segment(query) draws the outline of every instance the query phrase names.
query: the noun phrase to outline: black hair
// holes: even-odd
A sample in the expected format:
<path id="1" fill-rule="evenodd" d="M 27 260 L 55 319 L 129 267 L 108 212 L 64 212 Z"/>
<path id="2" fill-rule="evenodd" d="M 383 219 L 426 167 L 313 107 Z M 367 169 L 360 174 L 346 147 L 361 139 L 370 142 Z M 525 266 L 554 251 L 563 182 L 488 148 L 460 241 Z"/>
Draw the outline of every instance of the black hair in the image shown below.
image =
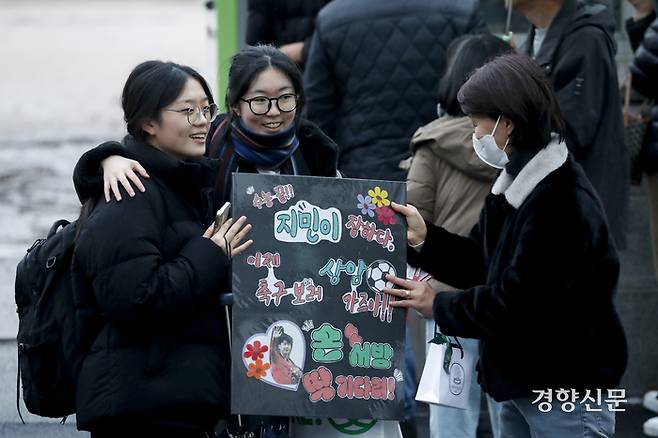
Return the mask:
<path id="1" fill-rule="evenodd" d="M 494 59 L 476 70 L 459 91 L 458 99 L 464 113 L 471 115 L 482 115 L 497 119 L 501 114 L 515 123 L 509 141 L 513 147 L 530 151 L 536 151 L 546 146 L 551 141 L 551 132 L 557 133 L 562 141 L 564 137 L 565 127 L 554 90 L 543 70 L 527 55 L 519 54 L 507 54 Z"/>
<path id="2" fill-rule="evenodd" d="M 236 117 L 232 109 L 238 104 L 258 74 L 270 67 L 278 70 L 287 76 L 292 83 L 297 99 L 297 105 L 295 119 L 299 118 L 304 108 L 305 98 L 301 72 L 294 62 L 274 46 L 270 45 L 248 46 L 233 56 L 228 75 L 228 85 L 225 98 L 225 105 L 231 121 Z"/>
<path id="3" fill-rule="evenodd" d="M 162 109 L 176 100 L 182 91 L 189 78 L 197 80 L 200 84 L 208 98 L 210 103 L 214 103 L 211 91 L 205 79 L 195 70 L 191 67 L 170 62 L 152 60 L 141 63 L 132 70 L 124 86 L 122 97 L 122 105 L 128 133 L 142 142 L 147 139 L 147 135 L 142 128 L 143 123 L 149 119 L 160 120 L 160 113 Z"/>
<path id="4" fill-rule="evenodd" d="M 447 69 L 439 83 L 438 101 L 445 112 L 452 116 L 464 116 L 457 98 L 458 91 L 475 69 L 482 66 L 488 61 L 495 57 L 512 51 L 512 47 L 506 42 L 492 34 L 479 34 L 475 35 L 464 35 L 452 41 L 447 50 Z"/>
<path id="5" fill-rule="evenodd" d="M 279 337 L 275 338 L 274 342 L 274 346 L 275 352 L 279 353 L 278 352 L 278 346 L 284 342 L 288 342 L 292 347 L 293 343 L 293 340 L 291 336 L 285 333 L 282 333 Z"/>

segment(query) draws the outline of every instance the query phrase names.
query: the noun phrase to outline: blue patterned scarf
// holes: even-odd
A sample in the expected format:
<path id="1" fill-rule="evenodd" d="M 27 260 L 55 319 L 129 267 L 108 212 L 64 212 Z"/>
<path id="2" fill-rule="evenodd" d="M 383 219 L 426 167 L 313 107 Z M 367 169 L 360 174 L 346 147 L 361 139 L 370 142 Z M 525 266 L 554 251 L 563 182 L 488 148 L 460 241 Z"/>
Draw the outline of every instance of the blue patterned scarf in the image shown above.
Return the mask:
<path id="1" fill-rule="evenodd" d="M 277 169 L 293 155 L 299 145 L 294 123 L 284 131 L 270 135 L 256 133 L 244 126 L 241 120 L 238 119 L 232 122 L 231 137 L 236 153 L 241 157 L 259 169 L 264 169 L 273 170 Z"/>

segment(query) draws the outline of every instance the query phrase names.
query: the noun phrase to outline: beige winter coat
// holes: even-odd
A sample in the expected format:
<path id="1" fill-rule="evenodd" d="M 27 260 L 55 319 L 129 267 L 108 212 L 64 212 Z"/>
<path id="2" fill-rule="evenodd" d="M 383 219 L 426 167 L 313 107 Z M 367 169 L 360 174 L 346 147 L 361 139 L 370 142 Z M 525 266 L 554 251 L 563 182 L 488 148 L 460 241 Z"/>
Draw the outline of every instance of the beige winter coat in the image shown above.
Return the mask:
<path id="1" fill-rule="evenodd" d="M 472 136 L 474 129 L 469 117 L 452 117 L 447 115 L 418 129 L 413 136 L 411 142 L 412 163 L 409 171 L 407 183 L 407 202 L 415 206 L 425 219 L 451 232 L 463 235 L 467 235 L 477 221 L 485 199 L 497 174 L 498 170 L 482 162 L 473 151 Z M 433 285 L 445 291 L 448 287 L 434 283 Z"/>

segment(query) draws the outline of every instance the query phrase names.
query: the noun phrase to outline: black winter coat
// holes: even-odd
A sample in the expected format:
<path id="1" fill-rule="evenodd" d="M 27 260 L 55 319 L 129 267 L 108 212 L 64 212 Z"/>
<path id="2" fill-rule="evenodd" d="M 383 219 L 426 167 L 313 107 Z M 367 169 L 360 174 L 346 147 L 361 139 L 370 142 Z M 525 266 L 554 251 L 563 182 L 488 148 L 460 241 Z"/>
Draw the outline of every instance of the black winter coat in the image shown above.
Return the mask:
<path id="1" fill-rule="evenodd" d="M 306 62 L 313 33 L 316 15 L 330 0 L 248 0 L 248 13 L 246 31 L 246 44 L 253 45 L 260 43 L 278 46 L 296 42 L 305 42 L 302 54 L 302 65 Z"/>
<path id="2" fill-rule="evenodd" d="M 77 423 L 81 430 L 98 430 L 127 421 L 176 429 L 209 429 L 229 411 L 229 363 L 228 337 L 223 309 L 219 305 L 220 282 L 228 275 L 228 260 L 220 248 L 202 235 L 212 218 L 210 191 L 213 170 L 201 161 L 185 162 L 174 160 L 155 148 L 132 141 L 126 148 L 148 171 L 152 178 L 144 180 L 146 192 L 132 198 L 127 196 L 120 202 L 99 202 L 83 226 L 76 245 L 75 255 L 81 269 L 91 279 L 95 296 L 106 322 L 83 363 L 77 389 Z"/>
<path id="3" fill-rule="evenodd" d="M 625 231 L 628 213 L 629 193 L 629 172 L 628 159 L 623 136 L 624 132 L 615 58 L 616 46 L 614 38 L 614 19 L 608 8 L 602 4 L 580 0 L 566 0 L 549 28 L 547 34 L 535 59 L 549 76 L 556 91 L 567 129 L 566 138 L 569 149 L 596 189 L 604 207 L 612 234 L 618 247 L 625 247 Z M 524 46 L 525 52 L 532 55 L 532 44 L 535 33 L 532 27 Z"/>
<path id="4" fill-rule="evenodd" d="M 339 170 L 350 177 L 404 180 L 407 172 L 399 168 L 400 161 L 409 157 L 409 142 L 415 130 L 436 118 L 436 89 L 446 66 L 446 49 L 453 39 L 464 34 L 486 32 L 486 26 L 480 12 L 479 2 L 475 0 L 358 0 L 334 0 L 319 13 L 303 79 L 307 95 L 308 119 L 315 121 L 340 147 Z"/>
<path id="5" fill-rule="evenodd" d="M 625 336 L 614 306 L 614 299 L 619 273 L 619 262 L 598 197 L 581 168 L 568 153 L 565 144 L 554 142 L 531 159 L 514 180 L 503 170 L 487 198 L 478 223 L 467 237 L 459 236 L 428 223 L 428 234 L 421 252 L 409 251 L 409 263 L 421 266 L 441 281 L 463 290 L 437 293 L 434 303 L 434 317 L 444 334 L 480 339 L 479 380 L 485 391 L 498 401 L 531 396 L 532 390 L 566 388 L 612 388 L 617 385 L 625 369 L 627 358 Z"/>
<path id="6" fill-rule="evenodd" d="M 637 23 L 641 28 L 634 31 L 636 27 L 627 25 L 627 29 L 635 54 L 630 69 L 633 76 L 632 87 L 645 96 L 658 102 L 658 20 L 655 13 L 651 15 L 655 20 L 648 26 Z M 658 172 L 658 105 L 654 105 L 650 111 L 651 121 L 646 134 L 642 160 L 644 168 L 649 173 Z"/>

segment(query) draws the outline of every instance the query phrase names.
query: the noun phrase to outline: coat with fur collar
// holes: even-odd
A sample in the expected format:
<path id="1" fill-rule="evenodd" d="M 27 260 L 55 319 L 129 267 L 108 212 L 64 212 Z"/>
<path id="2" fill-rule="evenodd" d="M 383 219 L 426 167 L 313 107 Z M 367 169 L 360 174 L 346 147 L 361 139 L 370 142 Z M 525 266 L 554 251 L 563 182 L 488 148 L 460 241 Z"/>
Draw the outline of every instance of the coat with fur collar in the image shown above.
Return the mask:
<path id="1" fill-rule="evenodd" d="M 428 235 L 420 253 L 410 250 L 409 262 L 421 266 L 441 281 L 462 290 L 438 293 L 434 302 L 434 316 L 444 334 L 480 339 L 479 380 L 485 391 L 499 401 L 531 396 L 533 390 L 552 388 L 611 388 L 618 384 L 626 365 L 627 358 L 625 336 L 614 305 L 614 299 L 619 273 L 619 261 L 599 199 L 581 168 L 568 153 L 565 144 L 554 141 L 534 156 L 514 179 L 503 170 L 487 198 L 479 220 L 467 237 L 458 236 L 428 223 Z"/>

